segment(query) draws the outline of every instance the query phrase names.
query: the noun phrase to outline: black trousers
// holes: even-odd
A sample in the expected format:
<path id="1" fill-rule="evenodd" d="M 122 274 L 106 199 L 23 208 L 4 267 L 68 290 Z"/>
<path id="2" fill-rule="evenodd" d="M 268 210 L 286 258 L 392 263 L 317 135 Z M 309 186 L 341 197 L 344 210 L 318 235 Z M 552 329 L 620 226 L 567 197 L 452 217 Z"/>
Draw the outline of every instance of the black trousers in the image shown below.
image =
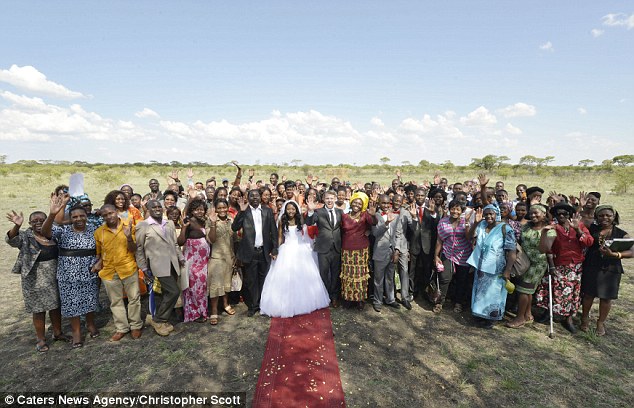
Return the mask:
<path id="1" fill-rule="evenodd" d="M 341 265 L 341 254 L 335 250 L 334 251 L 334 246 L 328 253 L 318 253 L 318 260 L 320 276 L 329 294 L 330 300 L 335 300 L 340 297 L 341 287 L 340 273 Z"/>
<path id="2" fill-rule="evenodd" d="M 263 285 L 270 266 L 265 257 L 262 249 L 258 249 L 254 254 L 250 262 L 245 264 L 243 268 L 243 284 L 246 285 L 246 297 L 245 302 L 250 310 L 256 311 L 260 309 L 260 301 Z"/>
<path id="3" fill-rule="evenodd" d="M 422 250 L 419 254 L 415 255 L 410 254 L 409 277 L 409 286 L 410 300 L 424 293 L 425 287 L 429 284 L 432 270 L 433 255 L 429 254 L 425 254 Z"/>

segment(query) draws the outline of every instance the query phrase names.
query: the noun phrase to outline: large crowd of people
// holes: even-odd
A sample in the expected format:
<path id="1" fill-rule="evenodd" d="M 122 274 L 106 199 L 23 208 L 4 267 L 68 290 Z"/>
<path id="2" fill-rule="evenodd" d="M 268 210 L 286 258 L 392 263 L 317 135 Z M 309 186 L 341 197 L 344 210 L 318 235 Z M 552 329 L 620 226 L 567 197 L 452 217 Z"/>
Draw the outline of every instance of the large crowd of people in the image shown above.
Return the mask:
<path id="1" fill-rule="evenodd" d="M 36 211 L 29 215 L 25 229 L 23 212 L 11 211 L 6 217 L 14 226 L 7 232 L 6 243 L 20 250 L 13 272 L 20 274 L 26 310 L 32 314 L 39 353 L 50 349 L 45 334 L 45 316 L 48 311 L 55 341 L 69 341 L 73 348 L 83 347 L 82 320 L 91 338 L 99 336 L 94 314 L 100 312 L 99 292 L 103 286 L 108 297 L 115 329 L 110 341 L 119 341 L 127 335 L 136 340 L 143 334 L 141 298 L 148 295 L 150 313 L 145 321 L 159 336 L 170 336 L 177 321 L 216 324 L 236 314 L 235 304 L 245 302 L 248 316 L 290 317 L 326 307 L 363 309 L 368 303 L 376 313 L 383 313 L 383 307 L 411 310 L 414 302 L 440 315 L 449 304 L 455 313 L 471 313 L 482 328 L 490 328 L 503 319 L 507 328 L 519 328 L 537 321 L 546 321 L 553 313 L 570 333 L 578 331 L 573 318 L 581 311 L 579 329 L 589 331 L 591 308 L 595 298 L 600 298 L 596 334 L 604 336 L 612 299 L 617 299 L 623 266 L 620 259 L 633 257 L 627 233 L 619 228 L 619 214 L 613 206 L 600 203 L 602 194 L 593 192 L 567 196 L 553 192 L 544 198 L 544 188 L 517 184 L 513 199 L 500 180 L 490 187 L 487 176 L 451 184 L 439 175 L 424 183 L 402 181 L 400 171 L 390 185 L 350 183 L 335 177 L 327 184 L 311 176 L 293 181 L 271 173 L 269 183 L 254 180 L 254 170 L 248 170 L 248 182 L 243 181 L 242 169 L 238 165 L 235 179 L 197 181 L 190 169 L 186 184 L 173 172 L 167 190 L 161 191 L 158 179 L 148 180 L 149 192 L 139 195 L 129 183 L 107 194 L 96 211 L 88 194 L 71 197 L 63 184 L 52 193 L 48 212 Z M 62 317 L 69 319 L 73 336 L 62 333 Z"/>

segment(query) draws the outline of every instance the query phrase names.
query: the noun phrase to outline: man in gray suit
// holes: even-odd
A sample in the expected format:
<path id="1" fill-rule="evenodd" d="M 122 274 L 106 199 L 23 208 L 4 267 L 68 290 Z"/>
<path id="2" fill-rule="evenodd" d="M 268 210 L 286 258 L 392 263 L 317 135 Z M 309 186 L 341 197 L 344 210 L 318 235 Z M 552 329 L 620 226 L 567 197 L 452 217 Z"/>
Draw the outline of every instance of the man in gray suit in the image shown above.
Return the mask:
<path id="1" fill-rule="evenodd" d="M 379 197 L 379 206 L 381 211 L 376 213 L 377 224 L 370 229 L 375 239 L 373 254 L 374 268 L 373 282 L 374 286 L 373 295 L 373 307 L 376 312 L 381 312 L 381 307 L 383 303 L 383 297 L 385 293 L 385 303 L 391 307 L 398 308 L 401 306 L 395 301 L 394 290 L 394 278 L 395 266 L 399 256 L 395 248 L 397 236 L 402 235 L 402 231 L 391 208 L 391 202 L 389 196 L 382 193 Z"/>
<path id="2" fill-rule="evenodd" d="M 341 223 L 343 211 L 335 207 L 336 195 L 334 191 L 330 190 L 325 193 L 324 197 L 325 207 L 317 209 L 317 203 L 310 197 L 307 202 L 308 214 L 306 221 L 307 226 L 318 225 L 318 234 L 315 240 L 314 249 L 318 254 L 318 261 L 321 278 L 329 294 L 332 306 L 337 308 L 341 289 L 341 283 L 339 275 L 341 266 Z"/>
<path id="3" fill-rule="evenodd" d="M 401 287 L 401 302 L 406 309 L 411 310 L 409 287 L 409 244 L 407 237 L 410 232 L 413 228 L 413 218 L 416 214 L 415 204 L 403 206 L 404 197 L 397 194 L 394 194 L 392 201 L 393 212 L 397 217 L 394 222 L 399 226 L 396 229 L 397 233 L 394 238 L 394 249 L 397 260 L 396 268 L 399 275 Z"/>
<path id="4" fill-rule="evenodd" d="M 137 245 L 136 258 L 137 264 L 146 276 L 153 276 L 159 280 L 161 287 L 162 301 L 151 323 L 157 333 L 162 336 L 166 336 L 175 329 L 169 322 L 172 312 L 180 294 L 180 290 L 177 283 L 180 273 L 180 267 L 185 265 L 185 261 L 176 241 L 176 231 L 173 221 L 163 219 L 163 208 L 159 200 L 149 200 L 147 206 L 150 216 L 145 220 L 137 224 L 135 236 Z"/>
<path id="5" fill-rule="evenodd" d="M 232 223 L 233 231 L 243 230 L 242 236 L 236 256 L 243 264 L 244 281 L 246 288 L 246 301 L 248 308 L 247 316 L 252 317 L 260 308 L 260 299 L 263 286 L 272 259 L 276 259 L 278 247 L 278 233 L 272 210 L 267 206 L 261 206 L 261 198 L 258 189 L 248 191 L 248 201 L 243 197 L 239 199 L 240 211 Z"/>

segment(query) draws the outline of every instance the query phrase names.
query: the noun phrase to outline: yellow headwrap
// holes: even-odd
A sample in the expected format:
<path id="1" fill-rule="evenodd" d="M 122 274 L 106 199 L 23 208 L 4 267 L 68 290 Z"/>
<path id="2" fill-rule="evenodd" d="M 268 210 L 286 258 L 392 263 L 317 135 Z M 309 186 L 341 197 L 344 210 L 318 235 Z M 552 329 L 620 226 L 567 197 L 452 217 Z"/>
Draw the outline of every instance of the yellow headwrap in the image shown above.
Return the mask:
<path id="1" fill-rule="evenodd" d="M 350 201 L 351 204 L 355 199 L 360 199 L 362 202 L 362 212 L 366 210 L 368 206 L 369 200 L 368 196 L 365 193 L 361 192 L 356 192 L 351 196 Z"/>

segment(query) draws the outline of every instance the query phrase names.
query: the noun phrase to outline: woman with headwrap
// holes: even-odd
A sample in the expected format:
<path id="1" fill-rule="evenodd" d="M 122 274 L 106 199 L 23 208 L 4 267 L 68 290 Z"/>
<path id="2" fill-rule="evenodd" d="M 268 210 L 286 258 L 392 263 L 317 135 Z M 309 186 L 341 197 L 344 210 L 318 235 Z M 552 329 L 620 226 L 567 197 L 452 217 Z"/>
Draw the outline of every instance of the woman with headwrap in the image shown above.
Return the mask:
<path id="1" fill-rule="evenodd" d="M 279 250 L 277 258 L 272 262 L 263 287 L 260 304 L 261 314 L 273 317 L 291 317 L 297 315 L 306 314 L 322 308 L 328 307 L 330 300 L 328 292 L 320 276 L 316 254 L 312 248 L 312 241 L 302 220 L 299 204 L 293 200 L 287 200 L 284 204 L 278 217 L 278 230 Z"/>
<path id="2" fill-rule="evenodd" d="M 584 260 L 584 251 L 593 244 L 594 240 L 581 220 L 581 216 L 575 213 L 573 207 L 563 201 L 551 208 L 550 212 L 558 224 L 546 225 L 542 230 L 540 240 L 540 251 L 553 254 L 554 267 L 549 267 L 549 272 L 552 276 L 553 313 L 565 318 L 562 322 L 564 327 L 573 334 L 577 331 L 571 320 L 579 308 L 581 301 L 580 294 L 581 284 L 582 264 Z M 548 277 L 545 275 L 536 293 L 537 306 L 546 310 L 549 306 L 549 288 Z M 554 229 L 556 233 L 554 237 L 549 231 Z"/>
<path id="3" fill-rule="evenodd" d="M 532 302 L 532 298 L 538 285 L 548 268 L 549 262 L 547 255 L 539 251 L 539 246 L 542 229 L 547 225 L 547 210 L 545 206 L 541 204 L 535 204 L 531 206 L 529 213 L 530 221 L 522 227 L 520 241 L 523 250 L 529 259 L 530 263 L 530 267 L 517 281 L 515 285 L 516 292 L 518 293 L 518 309 L 516 318 L 506 324 L 507 327 L 514 328 L 518 328 L 534 321 L 531 311 Z M 555 236 L 554 229 L 549 231 L 550 236 Z M 550 261 L 552 264 L 552 256 Z"/>
<path id="4" fill-rule="evenodd" d="M 472 314 L 477 317 L 483 319 L 485 328 L 493 328 L 494 321 L 503 319 L 507 295 L 506 282 L 510 277 L 511 269 L 516 257 L 516 242 L 513 229 L 501 222 L 499 208 L 489 203 L 483 210 L 476 210 L 476 223 L 469 231 L 469 238 L 476 237 L 476 245 L 467 262 L 475 268 L 471 306 Z"/>
<path id="5" fill-rule="evenodd" d="M 617 299 L 621 276 L 624 271 L 621 261 L 622 258 L 631 258 L 634 254 L 632 248 L 626 250 L 616 251 L 609 248 L 611 242 L 615 239 L 629 238 L 628 233 L 617 227 L 619 220 L 618 212 L 610 205 L 599 205 L 594 210 L 596 222 L 590 226 L 589 231 L 594 240 L 586 255 L 583 267 L 583 274 L 581 282 L 581 292 L 583 293 L 582 308 L 581 331 L 587 331 L 589 324 L 589 315 L 595 297 L 600 298 L 599 313 L 596 330 L 597 335 L 602 336 L 606 334 L 604 323 L 610 310 L 612 300 Z"/>
<path id="6" fill-rule="evenodd" d="M 343 215 L 341 227 L 342 231 L 341 256 L 341 274 L 342 298 L 349 302 L 356 302 L 359 310 L 363 310 L 368 291 L 369 267 L 369 239 L 366 233 L 372 226 L 377 224 L 376 213 L 376 199 L 374 199 L 369 207 L 369 198 L 364 192 L 356 192 L 350 198 L 350 212 Z"/>

